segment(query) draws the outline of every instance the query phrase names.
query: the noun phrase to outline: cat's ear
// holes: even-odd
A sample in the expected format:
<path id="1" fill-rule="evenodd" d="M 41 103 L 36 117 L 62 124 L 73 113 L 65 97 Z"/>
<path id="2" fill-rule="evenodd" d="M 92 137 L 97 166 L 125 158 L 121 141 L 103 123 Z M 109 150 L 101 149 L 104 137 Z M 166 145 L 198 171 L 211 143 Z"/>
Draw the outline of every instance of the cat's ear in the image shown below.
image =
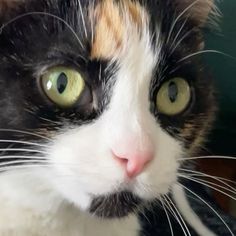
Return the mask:
<path id="1" fill-rule="evenodd" d="M 210 16 L 217 17 L 219 14 L 214 0 L 176 0 L 177 4 L 177 9 L 179 13 L 187 16 L 191 18 L 196 24 L 200 26 L 204 26 L 210 17 Z"/>

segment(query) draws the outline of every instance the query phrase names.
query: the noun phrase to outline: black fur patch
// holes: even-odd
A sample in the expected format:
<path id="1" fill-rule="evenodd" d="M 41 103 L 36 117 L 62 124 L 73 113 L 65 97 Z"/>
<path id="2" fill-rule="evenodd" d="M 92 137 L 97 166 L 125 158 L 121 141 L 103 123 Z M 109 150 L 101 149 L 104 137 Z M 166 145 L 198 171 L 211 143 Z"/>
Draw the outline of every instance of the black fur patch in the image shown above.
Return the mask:
<path id="1" fill-rule="evenodd" d="M 90 213 L 102 218 L 121 218 L 126 216 L 137 211 L 138 208 L 141 202 L 141 199 L 128 192 L 118 192 L 120 193 L 116 193 L 106 196 L 101 196 L 94 198 L 89 209 Z"/>

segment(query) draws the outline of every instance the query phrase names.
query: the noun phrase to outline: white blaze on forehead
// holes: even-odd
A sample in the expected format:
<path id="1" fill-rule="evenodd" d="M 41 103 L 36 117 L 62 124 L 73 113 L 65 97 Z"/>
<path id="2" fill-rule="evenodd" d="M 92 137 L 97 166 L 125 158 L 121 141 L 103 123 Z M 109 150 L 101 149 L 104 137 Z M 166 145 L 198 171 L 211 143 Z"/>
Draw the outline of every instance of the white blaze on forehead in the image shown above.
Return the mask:
<path id="1" fill-rule="evenodd" d="M 106 116 L 110 116 L 111 121 L 114 125 L 112 128 L 115 136 L 126 135 L 137 135 L 137 138 L 145 137 L 145 128 L 147 123 L 155 123 L 154 118 L 150 112 L 150 85 L 153 75 L 156 64 L 157 65 L 159 53 L 159 47 L 154 51 L 151 41 L 151 36 L 147 27 L 143 29 L 142 35 L 136 28 L 126 26 L 130 29 L 126 32 L 130 32 L 126 36 L 126 41 L 125 46 L 120 54 L 119 53 L 118 66 L 119 70 L 117 72 L 115 85 L 113 89 L 111 101 Z M 109 133 L 111 130 L 109 127 Z"/>

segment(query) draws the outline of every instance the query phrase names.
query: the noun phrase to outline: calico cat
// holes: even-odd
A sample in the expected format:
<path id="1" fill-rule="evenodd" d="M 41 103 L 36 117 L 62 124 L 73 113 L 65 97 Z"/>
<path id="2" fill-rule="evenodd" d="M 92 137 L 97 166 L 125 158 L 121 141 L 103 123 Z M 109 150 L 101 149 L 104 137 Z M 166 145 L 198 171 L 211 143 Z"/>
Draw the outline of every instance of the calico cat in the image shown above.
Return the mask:
<path id="1" fill-rule="evenodd" d="M 187 199 L 184 185 L 178 181 L 180 169 L 187 158 L 196 155 L 210 128 L 215 115 L 214 91 L 211 78 L 197 55 L 204 49 L 204 41 L 202 31 L 209 18 L 217 17 L 217 9 L 211 0 L 0 0 L 0 85 L 1 89 L 0 98 L 1 116 L 0 127 L 1 150 L 0 165 L 0 236 L 41 236 L 129 236 L 148 235 L 143 229 L 139 214 L 157 202 L 161 202 L 164 209 L 171 206 L 171 198 L 168 194 L 172 192 L 173 199 L 187 224 L 200 236 L 216 236 L 192 210 Z M 185 227 L 179 235 L 187 235 Z M 184 225 L 181 220 L 177 217 L 178 224 Z M 159 235 L 169 235 L 163 232 Z"/>

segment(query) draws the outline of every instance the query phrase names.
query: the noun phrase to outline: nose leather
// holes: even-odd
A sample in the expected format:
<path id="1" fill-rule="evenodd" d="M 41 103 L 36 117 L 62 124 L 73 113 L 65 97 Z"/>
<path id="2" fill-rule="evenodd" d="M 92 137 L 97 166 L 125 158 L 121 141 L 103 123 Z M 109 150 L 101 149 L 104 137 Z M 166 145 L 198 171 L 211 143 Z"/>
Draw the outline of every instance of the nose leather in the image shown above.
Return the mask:
<path id="1" fill-rule="evenodd" d="M 142 173 L 149 162 L 152 161 L 154 155 L 153 152 L 153 148 L 150 141 L 145 139 L 145 143 L 141 143 L 136 140 L 130 141 L 129 139 L 129 142 L 121 143 L 111 150 L 116 160 L 121 164 L 129 178 L 134 178 L 141 174 Z"/>

